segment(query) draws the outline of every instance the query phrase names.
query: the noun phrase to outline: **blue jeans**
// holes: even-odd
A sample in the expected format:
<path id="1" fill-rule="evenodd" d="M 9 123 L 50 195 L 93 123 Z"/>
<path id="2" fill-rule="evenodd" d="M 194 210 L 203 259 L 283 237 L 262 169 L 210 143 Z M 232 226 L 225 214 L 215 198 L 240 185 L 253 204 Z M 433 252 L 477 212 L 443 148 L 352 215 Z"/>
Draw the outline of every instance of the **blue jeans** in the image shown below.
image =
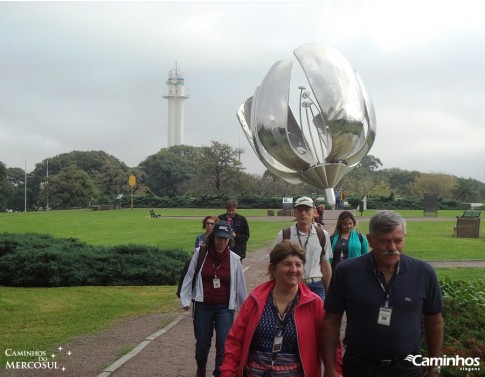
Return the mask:
<path id="1" fill-rule="evenodd" d="M 234 310 L 229 310 L 227 304 L 215 305 L 196 302 L 193 319 L 194 323 L 194 330 L 196 341 L 196 347 L 195 356 L 198 369 L 205 370 L 210 349 L 214 328 L 216 332 L 216 350 L 215 367 L 213 375 L 219 377 L 220 375 L 219 367 L 222 363 L 225 341 L 234 320 Z"/>
<path id="2" fill-rule="evenodd" d="M 319 296 L 322 300 L 323 303 L 324 301 L 325 293 L 323 283 L 320 279 L 320 281 L 311 283 L 308 283 L 307 286 L 310 290 Z"/>

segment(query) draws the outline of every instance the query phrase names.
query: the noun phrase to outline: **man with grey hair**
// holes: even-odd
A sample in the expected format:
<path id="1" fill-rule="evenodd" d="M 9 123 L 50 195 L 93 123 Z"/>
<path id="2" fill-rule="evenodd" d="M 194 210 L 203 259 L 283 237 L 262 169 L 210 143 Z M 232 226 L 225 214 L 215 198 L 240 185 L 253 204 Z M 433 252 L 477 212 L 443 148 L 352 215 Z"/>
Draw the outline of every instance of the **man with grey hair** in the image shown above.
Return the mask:
<path id="1" fill-rule="evenodd" d="M 279 232 L 274 241 L 274 245 L 278 244 L 284 239 L 289 239 L 299 244 L 305 250 L 306 260 L 303 278 L 303 282 L 324 301 L 325 293 L 328 289 L 332 273 L 331 267 L 329 260 L 333 255 L 328 232 L 321 227 L 320 224 L 315 225 L 313 222 L 315 206 L 313 200 L 308 197 L 304 196 L 297 199 L 294 205 L 294 214 L 296 218 L 296 224 Z"/>
<path id="2" fill-rule="evenodd" d="M 414 377 L 423 376 L 420 357 L 421 331 L 422 323 L 429 358 L 442 358 L 443 328 L 441 290 L 433 267 L 425 262 L 417 260 L 403 254 L 406 232 L 406 222 L 399 214 L 392 211 L 380 211 L 371 218 L 367 238 L 373 251 L 360 257 L 342 261 L 334 271 L 325 302 L 325 317 L 322 330 L 325 355 L 325 377 L 335 377 L 335 353 L 340 342 L 339 337 L 343 312 L 348 316 L 344 340 L 345 352 L 343 366 L 344 377 Z M 424 375 L 428 377 L 439 376 L 440 370 L 439 361 L 435 359 L 430 363 L 424 364 L 427 368 Z"/>

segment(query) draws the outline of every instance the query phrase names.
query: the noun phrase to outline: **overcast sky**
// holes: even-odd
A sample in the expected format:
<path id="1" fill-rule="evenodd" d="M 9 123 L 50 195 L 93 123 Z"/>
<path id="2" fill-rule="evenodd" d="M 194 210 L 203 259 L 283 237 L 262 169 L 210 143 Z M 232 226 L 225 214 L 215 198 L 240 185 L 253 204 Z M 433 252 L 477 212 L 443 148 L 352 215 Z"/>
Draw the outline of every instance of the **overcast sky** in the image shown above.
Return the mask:
<path id="1" fill-rule="evenodd" d="M 27 172 L 44 159 L 75 150 L 104 150 L 132 167 L 167 146 L 167 102 L 163 97 L 169 72 L 176 63 L 185 74 L 185 81 L 190 97 L 185 103 L 184 145 L 209 146 L 212 140 L 246 148 L 241 160 L 248 172 L 262 174 L 265 169 L 247 142 L 236 117 L 236 111 L 242 102 L 252 94 L 273 63 L 281 59 L 292 59 L 298 67 L 292 51 L 303 44 L 314 42 L 330 45 L 342 53 L 361 77 L 374 103 L 377 119 L 377 137 L 370 153 L 381 160 L 384 168 L 396 168 L 426 172 L 441 172 L 485 182 L 485 2 L 397 1 L 243 2 L 222 1 L 206 2 L 0 2 L 0 160 L 10 167 L 27 167 Z M 294 79 L 291 91 L 307 83 Z"/>

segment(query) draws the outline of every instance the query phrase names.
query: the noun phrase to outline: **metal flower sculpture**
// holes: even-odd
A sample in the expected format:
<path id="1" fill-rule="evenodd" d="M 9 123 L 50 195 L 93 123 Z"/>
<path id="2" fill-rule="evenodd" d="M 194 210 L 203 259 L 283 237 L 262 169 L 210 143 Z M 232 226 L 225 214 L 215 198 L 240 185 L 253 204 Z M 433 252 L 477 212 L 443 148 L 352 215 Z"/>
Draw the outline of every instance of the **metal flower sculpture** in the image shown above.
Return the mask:
<path id="1" fill-rule="evenodd" d="M 263 163 L 270 171 L 291 183 L 307 183 L 325 191 L 326 200 L 335 204 L 334 189 L 344 175 L 354 168 L 369 151 L 375 139 L 376 121 L 372 103 L 358 75 L 352 68 L 344 56 L 332 47 L 312 43 L 301 46 L 293 52 L 305 73 L 311 92 L 300 86 L 299 111 L 298 121 L 289 106 L 290 79 L 293 62 L 289 60 L 279 60 L 272 66 L 253 96 L 249 98 L 242 104 L 237 113 L 239 121 L 253 149 Z"/>

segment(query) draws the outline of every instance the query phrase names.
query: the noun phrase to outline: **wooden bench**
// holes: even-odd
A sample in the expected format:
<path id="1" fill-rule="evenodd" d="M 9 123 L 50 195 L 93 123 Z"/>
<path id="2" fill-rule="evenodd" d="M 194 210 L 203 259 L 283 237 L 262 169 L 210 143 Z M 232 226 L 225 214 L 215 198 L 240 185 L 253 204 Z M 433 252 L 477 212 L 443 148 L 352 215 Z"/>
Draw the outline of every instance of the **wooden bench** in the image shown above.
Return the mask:
<path id="1" fill-rule="evenodd" d="M 481 213 L 481 211 L 473 210 L 465 210 L 462 216 L 457 216 L 457 218 L 461 218 L 465 217 L 470 218 L 479 218 Z"/>

